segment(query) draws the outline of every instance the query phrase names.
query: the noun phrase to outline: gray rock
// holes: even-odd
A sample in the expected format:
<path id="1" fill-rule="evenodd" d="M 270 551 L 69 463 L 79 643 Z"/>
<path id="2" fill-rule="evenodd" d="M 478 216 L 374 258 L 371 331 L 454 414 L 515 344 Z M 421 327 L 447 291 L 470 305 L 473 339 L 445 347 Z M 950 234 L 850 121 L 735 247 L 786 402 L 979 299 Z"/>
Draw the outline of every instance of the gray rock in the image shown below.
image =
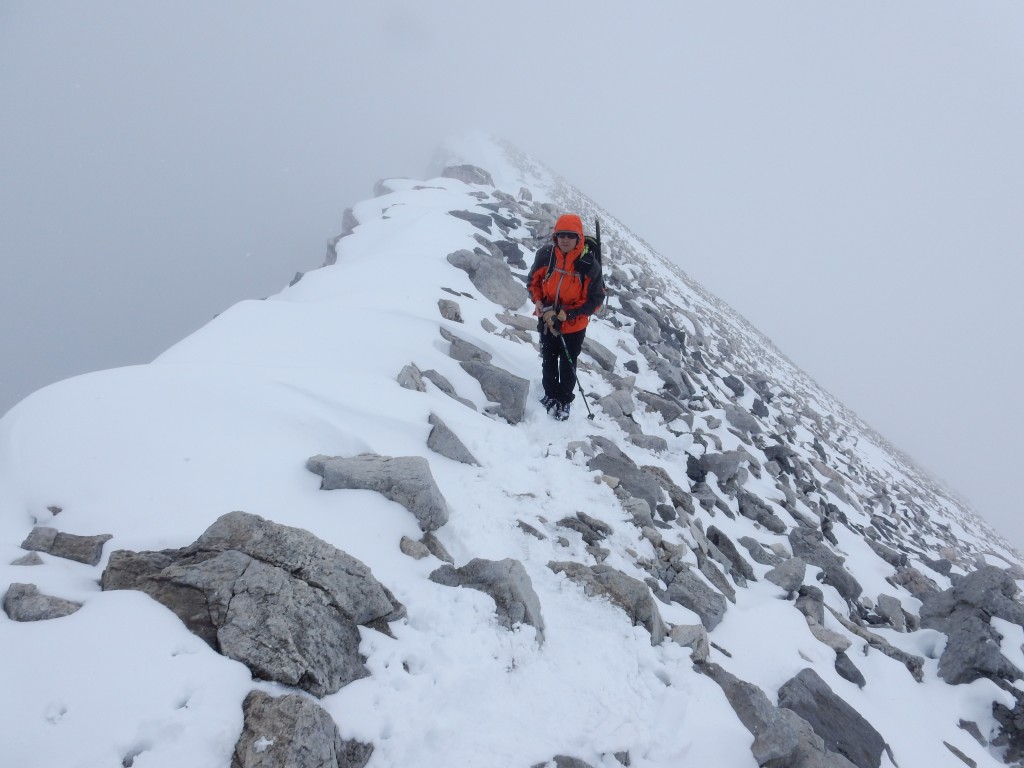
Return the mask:
<path id="1" fill-rule="evenodd" d="M 866 684 L 866 680 L 864 676 L 848 656 L 845 652 L 837 652 L 834 667 L 838 674 L 846 680 L 855 684 L 860 688 L 864 688 Z"/>
<path id="2" fill-rule="evenodd" d="M 530 768 L 550 768 L 553 762 L 555 768 L 594 768 L 590 764 L 578 758 L 562 755 L 556 755 L 552 760 L 542 763 L 535 764 Z"/>
<path id="3" fill-rule="evenodd" d="M 491 234 L 491 218 L 487 215 L 464 210 L 452 210 L 447 212 L 450 215 L 468 222 L 487 234 Z"/>
<path id="4" fill-rule="evenodd" d="M 368 674 L 358 650 L 361 639 L 355 622 L 333 606 L 325 593 L 301 580 L 292 578 L 284 569 L 264 564 L 238 552 L 228 551 L 202 562 L 165 569 L 159 576 L 180 588 L 190 588 L 203 594 L 210 611 L 218 622 L 216 637 L 219 652 L 246 665 L 256 677 L 299 687 L 317 696 L 325 696 Z"/>
<path id="5" fill-rule="evenodd" d="M 740 398 L 744 395 L 745 389 L 743 382 L 734 375 L 730 374 L 722 378 L 722 381 L 733 393 L 736 398 Z"/>
<path id="6" fill-rule="evenodd" d="M 649 451 L 653 453 L 665 453 L 668 449 L 668 442 L 663 438 L 658 436 L 641 434 L 636 434 L 629 437 L 629 441 L 638 447 Z"/>
<path id="7" fill-rule="evenodd" d="M 568 528 L 580 533 L 585 543 L 589 545 L 594 545 L 605 539 L 613 533 L 613 529 L 606 523 L 582 512 L 577 512 L 575 516 L 564 518 L 557 523 L 560 527 Z"/>
<path id="8" fill-rule="evenodd" d="M 559 562 L 551 561 L 547 566 L 556 573 L 564 573 L 568 578 L 582 587 L 585 594 L 591 597 L 606 597 L 625 611 L 633 624 L 643 626 L 650 632 L 652 645 L 659 645 L 666 636 L 666 626 L 662 619 L 655 600 L 646 584 L 609 566 L 601 564 L 590 566 L 572 562 Z"/>
<path id="9" fill-rule="evenodd" d="M 16 566 L 31 566 L 42 565 L 44 561 L 37 552 L 33 551 L 23 556 L 18 558 L 11 562 L 11 565 Z"/>
<path id="10" fill-rule="evenodd" d="M 444 562 L 454 564 L 454 560 L 447 550 L 435 534 L 431 532 L 427 532 L 423 536 L 421 540 L 433 556 Z"/>
<path id="11" fill-rule="evenodd" d="M 478 360 L 489 363 L 493 356 L 488 352 L 448 331 L 445 327 L 439 329 L 441 337 L 450 343 L 449 356 L 458 361 Z"/>
<path id="12" fill-rule="evenodd" d="M 399 385 L 406 389 L 422 392 L 426 392 L 426 386 L 423 381 L 422 373 L 414 364 L 410 364 L 403 367 L 396 378 Z"/>
<path id="13" fill-rule="evenodd" d="M 931 595 L 937 594 L 940 590 L 935 583 L 913 567 L 903 567 L 896 570 L 895 574 L 887 579 L 895 586 L 901 586 L 905 588 L 916 598 L 924 602 Z"/>
<path id="14" fill-rule="evenodd" d="M 836 588 L 840 595 L 852 603 L 861 595 L 862 588 L 855 578 L 845 569 L 842 559 L 828 548 L 823 542 L 823 536 L 820 531 L 803 528 L 793 528 L 788 536 L 794 555 L 800 557 L 808 564 L 823 569 L 823 582 Z"/>
<path id="15" fill-rule="evenodd" d="M 876 602 L 876 611 L 878 615 L 888 620 L 895 630 L 902 632 L 906 631 L 907 626 L 905 614 L 901 603 L 899 599 L 893 596 L 884 594 L 880 594 Z"/>
<path id="16" fill-rule="evenodd" d="M 442 317 L 447 320 L 458 323 L 464 323 L 461 313 L 461 309 L 458 303 L 452 300 L 444 299 L 439 299 L 438 304 L 439 311 Z"/>
<path id="17" fill-rule="evenodd" d="M 47 527 L 35 527 L 21 545 L 23 549 L 42 552 L 89 565 L 96 565 L 101 561 L 103 545 L 113 537 L 108 534 L 92 536 L 84 536 L 66 533 Z"/>
<path id="18" fill-rule="evenodd" d="M 757 581 L 756 576 L 751 566 L 742 556 L 729 537 L 715 526 L 708 526 L 707 539 L 727 560 L 728 565 L 733 573 L 748 581 Z"/>
<path id="19" fill-rule="evenodd" d="M 800 557 L 792 557 L 764 574 L 766 579 L 782 588 L 788 593 L 798 590 L 802 584 L 806 573 L 806 564 Z"/>
<path id="20" fill-rule="evenodd" d="M 243 705 L 244 721 L 242 733 L 237 741 L 232 755 L 231 768 L 363 768 L 372 756 L 373 746 L 352 740 L 343 740 L 333 718 L 313 700 L 297 694 L 290 694 L 275 698 L 257 689 L 247 695 Z"/>
<path id="21" fill-rule="evenodd" d="M 870 537 L 865 537 L 864 540 L 879 557 L 894 567 L 900 567 L 907 565 L 907 556 L 893 549 Z"/>
<path id="22" fill-rule="evenodd" d="M 506 262 L 488 255 L 479 254 L 468 250 L 460 250 L 448 255 L 447 260 L 454 266 L 466 272 L 474 286 L 483 296 L 509 310 L 518 309 L 528 300 L 527 290 L 514 276 Z M 487 221 L 489 231 L 490 218 L 484 217 Z"/>
<path id="23" fill-rule="evenodd" d="M 323 478 L 321 490 L 358 489 L 375 491 L 403 506 L 414 514 L 422 531 L 435 531 L 449 521 L 447 504 L 431 473 L 428 461 L 421 457 L 390 457 L 373 454 L 362 454 L 352 457 L 329 457 L 322 455 L 311 457 L 307 462 L 307 469 Z"/>
<path id="24" fill-rule="evenodd" d="M 1011 575 L 995 566 L 984 566 L 966 576 L 956 585 L 940 593 L 926 596 L 920 611 L 921 627 L 943 631 L 949 638 L 939 662 L 938 675 L 949 684 L 966 683 L 981 678 L 1014 680 L 1024 676 L 1023 672 L 1014 665 L 1000 652 L 999 636 L 988 620 L 993 616 L 1024 626 L 1024 606 L 1016 598 L 1019 591 Z"/>
<path id="25" fill-rule="evenodd" d="M 614 371 L 617 357 L 613 352 L 598 342 L 590 338 L 585 338 L 582 350 L 583 353 L 588 355 L 606 371 L 610 372 Z"/>
<path id="26" fill-rule="evenodd" d="M 463 369 L 479 382 L 484 395 L 489 401 L 497 404 L 496 413 L 514 426 L 524 420 L 530 384 L 528 380 L 489 363 L 477 360 L 460 362 Z"/>
<path id="27" fill-rule="evenodd" d="M 612 393 L 599 399 L 598 403 L 606 413 L 612 418 L 616 418 L 632 414 L 636 407 L 634 402 L 630 393 L 624 390 L 614 390 Z"/>
<path id="28" fill-rule="evenodd" d="M 529 576 L 521 562 L 511 559 L 495 561 L 476 558 L 458 569 L 448 565 L 442 566 L 430 574 L 431 581 L 451 587 L 467 587 L 481 591 L 491 596 L 496 604 L 496 611 L 501 625 L 510 629 L 517 623 L 527 624 L 536 628 L 538 641 L 543 642 L 544 626 L 540 603 Z"/>
<path id="29" fill-rule="evenodd" d="M 404 617 L 404 608 L 361 562 L 303 530 L 280 525 L 247 513 L 235 512 L 221 517 L 188 548 L 155 552 L 113 551 L 100 583 L 103 589 L 135 589 L 145 592 L 176 614 L 188 628 L 224 655 L 246 664 L 256 676 L 295 686 L 322 697 L 367 674 L 359 654 L 359 624 L 374 626 L 386 631 L 386 622 Z"/>
<path id="30" fill-rule="evenodd" d="M 652 465 L 645 465 L 640 468 L 650 476 L 655 477 L 667 495 L 672 505 L 689 513 L 693 513 L 693 505 L 690 493 L 676 484 L 664 468 Z"/>
<path id="31" fill-rule="evenodd" d="M 79 603 L 41 593 L 35 584 L 12 583 L 8 589 L 3 602 L 3 609 L 11 620 L 19 622 L 29 622 L 49 620 L 66 616 L 74 613 L 83 606 Z"/>
<path id="32" fill-rule="evenodd" d="M 645 403 L 648 411 L 653 411 L 657 412 L 661 415 L 663 424 L 668 424 L 683 415 L 686 411 L 682 405 L 670 399 L 646 391 L 638 390 L 636 394 L 637 399 Z M 631 363 L 635 366 L 635 361 L 628 361 Z M 629 362 L 625 365 L 629 370 Z"/>
<path id="33" fill-rule="evenodd" d="M 869 645 L 903 664 L 911 674 L 914 679 L 920 683 L 923 679 L 924 658 L 906 652 L 892 645 L 882 637 L 865 629 L 844 616 L 830 606 L 825 607 L 845 629 L 867 641 Z"/>
<path id="34" fill-rule="evenodd" d="M 749 460 L 749 455 L 742 451 L 734 450 L 721 453 L 706 453 L 699 458 L 699 466 L 705 472 L 713 472 L 720 483 L 726 483 L 734 478 L 739 470 L 741 463 Z"/>
<path id="35" fill-rule="evenodd" d="M 754 737 L 751 752 L 758 766 L 766 768 L 854 768 L 847 758 L 828 749 L 821 737 L 815 733 L 808 722 L 791 710 L 774 706 L 763 691 L 756 686 L 740 679 L 713 663 L 708 662 L 695 667 L 719 684 L 740 721 Z"/>
<path id="36" fill-rule="evenodd" d="M 738 430 L 746 434 L 756 434 L 762 431 L 761 425 L 757 418 L 752 414 L 744 409 L 727 402 L 723 407 L 727 421 Z"/>
<path id="37" fill-rule="evenodd" d="M 493 180 L 489 172 L 474 165 L 465 164 L 448 166 L 443 169 L 440 175 L 443 177 L 455 179 L 463 182 L 467 184 L 479 185 L 494 186 Z"/>
<path id="38" fill-rule="evenodd" d="M 477 410 L 476 405 L 468 399 L 459 396 L 451 382 L 441 374 L 433 369 L 430 369 L 422 372 L 422 378 L 428 380 L 436 386 L 446 395 L 475 411 Z"/>
<path id="39" fill-rule="evenodd" d="M 774 533 L 781 534 L 787 530 L 787 526 L 763 500 L 746 491 L 740 491 L 737 495 L 739 512 L 744 516 L 759 523 Z"/>
<path id="40" fill-rule="evenodd" d="M 435 414 L 431 413 L 428 420 L 432 427 L 427 440 L 428 448 L 446 457 L 467 465 L 480 466 L 478 462 L 457 436 L 445 423 L 440 417 Z"/>
<path id="41" fill-rule="evenodd" d="M 670 639 L 684 647 L 689 647 L 692 652 L 691 658 L 694 662 L 701 663 L 708 659 L 710 652 L 710 645 L 708 635 L 704 625 L 679 625 L 672 628 L 669 633 Z"/>
<path id="42" fill-rule="evenodd" d="M 755 562 L 764 565 L 770 565 L 774 566 L 783 562 L 783 558 L 780 557 L 764 547 L 761 543 L 749 536 L 745 536 L 738 539 L 739 543 L 745 547 Z"/>
<path id="43" fill-rule="evenodd" d="M 827 749 L 843 755 L 859 768 L 879 768 L 885 741 L 875 728 L 849 704 L 834 693 L 813 669 L 807 667 L 780 687 L 779 693 L 779 707 L 792 710 L 809 723 L 816 734 L 821 737 Z"/>
<path id="44" fill-rule="evenodd" d="M 669 583 L 667 592 L 669 599 L 680 604 L 696 613 L 707 630 L 712 630 L 723 620 L 727 605 L 726 598 L 707 584 L 686 566 L 675 575 L 671 583 Z"/>
<path id="45" fill-rule="evenodd" d="M 425 559 L 431 555 L 430 551 L 423 542 L 414 540 L 404 535 L 400 540 L 399 547 L 404 554 L 417 560 Z"/>
<path id="46" fill-rule="evenodd" d="M 646 501 L 650 509 L 655 509 L 662 500 L 662 488 L 657 478 L 639 467 L 630 459 L 622 453 L 618 455 L 605 451 L 588 460 L 587 466 L 591 470 L 597 470 L 604 474 L 618 479 L 620 487 L 630 496 Z"/>

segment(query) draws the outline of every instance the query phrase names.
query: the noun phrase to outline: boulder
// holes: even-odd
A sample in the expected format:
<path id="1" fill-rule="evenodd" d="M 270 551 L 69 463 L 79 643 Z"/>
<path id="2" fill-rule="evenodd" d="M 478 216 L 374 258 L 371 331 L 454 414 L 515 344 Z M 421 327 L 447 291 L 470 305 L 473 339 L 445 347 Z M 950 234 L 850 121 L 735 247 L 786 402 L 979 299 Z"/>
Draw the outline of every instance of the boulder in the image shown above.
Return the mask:
<path id="1" fill-rule="evenodd" d="M 461 338 L 442 326 L 439 330 L 441 336 L 450 343 L 449 356 L 458 361 L 479 360 L 485 362 L 491 362 L 492 354 Z"/>
<path id="2" fill-rule="evenodd" d="M 822 678 L 812 668 L 805 668 L 779 688 L 779 707 L 792 710 L 805 720 L 822 740 L 828 750 L 843 755 L 859 768 L 880 768 L 882 753 L 886 746 L 885 741 L 875 728 L 856 710 L 832 691 Z"/>
<path id="3" fill-rule="evenodd" d="M 470 360 L 459 363 L 463 369 L 479 382 L 485 397 L 491 402 L 496 404 L 494 411 L 509 423 L 514 425 L 522 422 L 525 418 L 526 404 L 530 386 L 529 381 L 490 363 L 479 360 Z"/>
<path id="4" fill-rule="evenodd" d="M 791 709 L 776 707 L 759 687 L 740 679 L 712 662 L 695 665 L 697 669 L 718 683 L 739 719 L 754 737 L 751 752 L 758 766 L 776 768 L 853 768 L 853 764 L 845 757 L 829 749 L 822 738 L 815 733 L 810 724 Z"/>
<path id="5" fill-rule="evenodd" d="M 363 768 L 372 756 L 373 746 L 353 740 L 343 740 L 331 715 L 311 699 L 297 694 L 274 697 L 257 689 L 247 695 L 243 705 L 243 729 L 232 754 L 231 768 Z"/>
<path id="6" fill-rule="evenodd" d="M 352 457 L 328 457 L 320 454 L 307 460 L 307 469 L 323 478 L 321 490 L 356 489 L 376 491 L 390 500 L 402 505 L 414 515 L 422 531 L 435 531 L 448 522 L 447 503 L 433 478 L 427 460 L 419 456 L 401 457 L 390 457 L 373 454 L 362 454 Z"/>
<path id="7" fill-rule="evenodd" d="M 282 526 L 255 515 L 235 511 L 220 518 L 188 548 L 152 552 L 113 551 L 101 580 L 102 589 L 135 589 L 145 592 L 177 615 L 188 628 L 222 654 L 245 664 L 258 677 L 296 686 L 322 697 L 367 674 L 359 652 L 359 624 L 386 630 L 386 623 L 404 617 L 405 609 L 363 563 L 301 529 Z"/>
<path id="8" fill-rule="evenodd" d="M 461 164 L 459 165 L 447 166 L 442 171 L 440 175 L 445 178 L 450 178 L 458 180 L 468 184 L 494 186 L 493 178 L 489 172 L 477 166 L 468 164 Z"/>
<path id="9" fill-rule="evenodd" d="M 427 439 L 428 448 L 446 457 L 467 465 L 480 466 L 480 464 L 452 430 L 448 427 L 442 419 L 432 412 L 427 420 L 432 427 Z"/>
<path id="10" fill-rule="evenodd" d="M 104 544 L 113 537 L 109 534 L 87 536 L 65 533 L 49 527 L 36 526 L 21 545 L 23 549 L 40 552 L 90 565 L 97 565 L 101 559 Z"/>
<path id="11" fill-rule="evenodd" d="M 482 591 L 494 599 L 500 624 L 509 629 L 520 623 L 532 626 L 536 629 L 538 641 L 543 642 L 544 625 L 540 603 L 529 576 L 521 562 L 511 559 L 496 561 L 475 558 L 459 569 L 447 564 L 432 572 L 429 578 L 436 583 L 452 587 L 466 587 Z"/>
<path id="12" fill-rule="evenodd" d="M 806 572 L 806 563 L 798 556 L 787 560 L 776 566 L 765 574 L 766 579 L 780 587 L 788 593 L 792 593 L 799 589 L 803 582 Z"/>
<path id="13" fill-rule="evenodd" d="M 35 584 L 12 583 L 8 589 L 4 598 L 3 607 L 4 611 L 11 620 L 19 622 L 27 622 L 44 621 L 67 616 L 79 610 L 82 604 L 41 593 Z"/>
<path id="14" fill-rule="evenodd" d="M 808 564 L 820 568 L 823 572 L 823 582 L 836 588 L 840 595 L 852 603 L 862 594 L 862 587 L 852 575 L 844 567 L 843 560 L 824 544 L 821 531 L 798 527 L 790 531 L 789 539 L 794 555 L 800 557 Z"/>
<path id="15" fill-rule="evenodd" d="M 668 587 L 667 594 L 669 599 L 680 604 L 696 613 L 707 630 L 711 631 L 719 624 L 724 616 L 727 606 L 726 598 L 706 583 L 686 566 L 676 573 Z"/>
<path id="16" fill-rule="evenodd" d="M 645 627 L 651 635 L 651 644 L 657 646 L 664 640 L 667 631 L 658 609 L 657 604 L 646 584 L 609 566 L 601 564 L 589 566 L 573 562 L 558 562 L 552 561 L 547 566 L 556 573 L 563 573 L 572 581 L 582 586 L 585 594 L 591 597 L 605 597 L 625 611 L 633 624 Z"/>
<path id="17" fill-rule="evenodd" d="M 483 296 L 509 310 L 519 309 L 527 300 L 528 296 L 525 286 L 516 279 L 506 262 L 489 255 L 464 249 L 449 254 L 446 260 L 454 266 L 466 272 L 470 280 Z M 482 216 L 486 224 L 481 223 L 481 228 L 486 227 L 485 232 L 490 230 L 490 217 Z"/>
<path id="18" fill-rule="evenodd" d="M 1015 581 L 1008 572 L 993 566 L 984 566 L 966 576 L 956 585 L 942 592 L 925 596 L 920 612 L 921 626 L 941 631 L 947 635 L 948 641 L 939 660 L 938 675 L 949 684 L 967 683 L 980 678 L 1015 680 L 1024 674 L 1000 652 L 1000 637 L 989 621 L 993 616 L 1024 626 L 1024 606 L 1016 598 L 1019 591 Z"/>

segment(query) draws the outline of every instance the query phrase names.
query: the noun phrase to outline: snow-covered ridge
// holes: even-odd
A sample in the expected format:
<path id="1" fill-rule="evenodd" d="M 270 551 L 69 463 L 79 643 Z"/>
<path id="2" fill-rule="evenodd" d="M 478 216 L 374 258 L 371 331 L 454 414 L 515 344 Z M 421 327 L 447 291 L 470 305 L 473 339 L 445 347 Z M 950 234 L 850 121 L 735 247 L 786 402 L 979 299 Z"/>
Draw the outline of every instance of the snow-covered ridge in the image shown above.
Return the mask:
<path id="1" fill-rule="evenodd" d="M 1024 633 L 1014 596 L 1018 558 L 1003 540 L 786 359 L 767 339 L 565 180 L 501 141 L 476 136 L 443 147 L 433 179 L 384 179 L 376 196 L 355 206 L 327 264 L 266 301 L 242 302 L 149 364 L 79 377 L 35 393 L 0 420 L 0 588 L 8 595 L 0 621 L 0 677 L 7 692 L 0 755 L 10 765 L 228 765 L 276 765 L 289 738 L 283 715 L 268 725 L 256 711 L 281 700 L 338 765 L 594 766 L 759 765 L 997 765 L 1020 754 L 1020 737 L 1004 715 L 1019 706 Z M 562 210 L 601 219 L 610 299 L 591 326 L 580 372 L 593 420 L 578 397 L 569 423 L 551 422 L 538 403 L 539 363 L 523 282 L 528 263 Z M 240 626 L 287 624 L 294 675 L 253 650 Z M 298 604 L 348 628 L 359 647 L 302 653 L 323 628 L 284 618 Z M 154 586 L 185 583 L 186 606 L 203 594 L 208 616 L 193 616 Z M 371 594 L 378 609 L 345 609 L 345 594 Z M 330 742 L 335 724 L 346 748 Z"/>

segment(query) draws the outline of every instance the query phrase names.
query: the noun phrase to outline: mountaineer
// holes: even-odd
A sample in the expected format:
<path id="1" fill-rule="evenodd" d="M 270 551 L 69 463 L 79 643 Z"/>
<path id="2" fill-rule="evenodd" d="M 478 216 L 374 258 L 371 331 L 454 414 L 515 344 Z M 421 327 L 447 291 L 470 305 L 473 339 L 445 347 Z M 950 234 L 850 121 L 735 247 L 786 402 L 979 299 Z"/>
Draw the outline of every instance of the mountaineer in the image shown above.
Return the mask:
<path id="1" fill-rule="evenodd" d="M 576 361 L 582 347 L 590 317 L 601 307 L 605 297 L 601 268 L 600 247 L 596 240 L 585 237 L 581 217 L 575 214 L 564 214 L 558 218 L 552 236 L 552 242 L 538 249 L 528 277 L 528 289 L 538 317 L 544 395 L 541 402 L 556 420 L 568 419 L 576 383 Z"/>

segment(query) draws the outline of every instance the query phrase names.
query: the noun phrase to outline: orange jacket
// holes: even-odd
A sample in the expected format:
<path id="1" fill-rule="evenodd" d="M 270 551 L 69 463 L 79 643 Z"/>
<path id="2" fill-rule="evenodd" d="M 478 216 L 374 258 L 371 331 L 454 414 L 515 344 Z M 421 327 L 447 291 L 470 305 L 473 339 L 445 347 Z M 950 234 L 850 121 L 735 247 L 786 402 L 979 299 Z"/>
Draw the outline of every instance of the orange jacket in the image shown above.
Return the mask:
<path id="1" fill-rule="evenodd" d="M 582 220 L 575 214 L 563 214 L 557 221 L 554 232 L 572 231 L 578 234 L 576 245 L 569 253 L 563 253 L 554 242 L 539 249 L 528 277 L 528 288 L 531 299 L 555 310 L 565 310 L 567 318 L 560 328 L 563 333 L 572 333 L 585 329 L 589 322 L 589 318 L 601 305 L 604 299 L 601 276 L 601 264 L 597 254 L 590 253 L 585 243 Z"/>

